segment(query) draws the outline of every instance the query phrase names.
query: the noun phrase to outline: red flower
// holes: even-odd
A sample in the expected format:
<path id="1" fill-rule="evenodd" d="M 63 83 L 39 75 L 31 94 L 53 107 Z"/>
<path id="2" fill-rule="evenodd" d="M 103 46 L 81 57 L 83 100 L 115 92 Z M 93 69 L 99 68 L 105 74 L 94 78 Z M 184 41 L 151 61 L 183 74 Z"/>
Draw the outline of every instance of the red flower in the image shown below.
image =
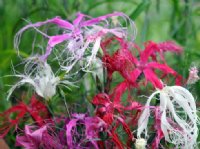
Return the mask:
<path id="1" fill-rule="evenodd" d="M 37 100 L 35 96 L 32 96 L 31 101 L 29 105 L 24 104 L 26 103 L 20 102 L 19 104 L 12 107 L 3 113 L 0 114 L 1 121 L 0 132 L 0 138 L 2 138 L 9 132 L 11 128 L 15 126 L 16 127 L 25 116 L 27 113 L 31 115 L 31 116 L 38 125 L 41 126 L 45 124 L 44 120 L 47 119 L 51 118 L 50 117 L 48 110 L 44 104 L 38 100 Z M 14 114 L 16 114 L 15 118 L 13 119 L 10 117 Z"/>
<path id="2" fill-rule="evenodd" d="M 123 144 L 120 140 L 117 133 L 116 134 L 116 130 L 121 124 L 128 137 L 126 148 L 130 146 L 130 142 L 134 139 L 134 137 L 131 132 L 130 128 L 126 122 L 127 118 L 127 117 L 124 113 L 124 111 L 128 110 L 129 111 L 134 110 L 138 110 L 142 107 L 141 106 L 138 102 L 134 101 L 127 102 L 130 104 L 126 106 L 122 105 L 121 100 L 121 98 L 124 93 L 128 88 L 128 83 L 125 81 L 116 86 L 112 94 L 109 95 L 105 93 L 102 93 L 98 94 L 93 98 L 92 103 L 97 106 L 96 111 L 96 115 L 103 119 L 106 124 L 111 127 L 111 131 L 109 131 L 109 134 L 115 143 L 119 148 L 123 148 L 124 145 Z"/>
<path id="3" fill-rule="evenodd" d="M 101 45 L 104 52 L 103 60 L 107 68 L 109 77 L 111 78 L 114 71 L 118 71 L 129 83 L 135 86 L 137 84 L 137 80 L 141 74 L 144 74 L 146 82 L 149 81 L 156 88 L 162 89 L 163 85 L 162 81 L 160 79 L 163 77 L 160 77 L 156 74 L 155 69 L 160 70 L 163 74 L 163 76 L 170 74 L 176 77 L 176 84 L 180 85 L 181 76 L 176 73 L 178 72 L 175 71 L 166 64 L 164 63 L 159 63 L 156 58 L 156 54 L 158 53 L 162 58 L 164 62 L 163 52 L 168 51 L 173 51 L 180 52 L 181 48 L 173 43 L 174 42 L 165 42 L 156 44 L 156 43 L 150 41 L 145 44 L 145 48 L 142 52 L 140 49 L 136 44 L 132 45 L 139 51 L 139 58 L 137 58 L 133 55 L 129 49 L 130 45 L 123 40 L 124 39 L 116 38 L 111 38 L 102 43 Z M 107 51 L 107 46 L 114 40 L 112 39 L 116 39 L 119 43 L 120 45 L 120 49 L 119 49 L 111 56 Z M 152 58 L 151 62 L 150 58 Z"/>

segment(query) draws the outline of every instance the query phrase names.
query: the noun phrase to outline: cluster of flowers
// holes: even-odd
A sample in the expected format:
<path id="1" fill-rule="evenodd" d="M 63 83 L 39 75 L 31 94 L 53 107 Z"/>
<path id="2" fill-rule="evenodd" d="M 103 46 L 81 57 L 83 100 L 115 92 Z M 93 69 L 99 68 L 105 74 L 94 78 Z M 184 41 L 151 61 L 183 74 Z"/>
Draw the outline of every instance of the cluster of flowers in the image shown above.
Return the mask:
<path id="1" fill-rule="evenodd" d="M 97 149 L 110 148 L 117 148 L 122 149 L 135 147 L 136 149 L 155 148 L 164 148 L 167 144 L 171 144 L 175 147 L 191 149 L 197 147 L 198 127 L 198 120 L 195 100 L 191 93 L 183 86 L 194 83 L 199 80 L 197 68 L 191 68 L 189 77 L 186 82 L 177 72 L 167 65 L 165 58 L 165 52 L 182 53 L 182 48 L 171 41 L 156 43 L 151 41 L 144 43 L 144 51 L 133 42 L 136 35 L 136 30 L 133 21 L 123 13 L 117 12 L 94 18 L 78 12 L 76 19 L 71 23 L 58 17 L 53 18 L 46 21 L 28 25 L 22 28 L 15 36 L 15 47 L 18 49 L 22 33 L 28 29 L 33 28 L 47 40 L 46 52 L 41 55 L 35 55 L 26 59 L 23 74 L 14 75 L 21 80 L 13 86 L 8 93 L 8 100 L 16 88 L 25 84 L 30 84 L 36 93 L 32 97 L 28 105 L 22 101 L 1 114 L 0 137 L 4 137 L 10 131 L 12 127 L 19 129 L 18 125 L 26 120 L 25 115 L 29 114 L 36 123 L 31 125 L 26 124 L 22 133 L 17 134 L 16 141 L 16 146 L 21 146 L 30 149 L 44 148 L 49 149 L 55 148 L 60 149 L 69 148 L 74 149 L 93 148 Z M 53 116 L 49 110 L 45 101 L 50 100 L 57 93 L 56 89 L 58 85 L 69 88 L 75 84 L 68 80 L 80 71 L 88 73 L 97 73 L 92 68 L 100 67 L 106 71 L 106 84 L 102 92 L 94 96 L 91 102 L 95 109 L 94 113 L 90 115 L 86 113 L 71 113 L 69 117 L 61 116 Z M 40 27 L 53 24 L 58 27 L 61 34 L 55 35 L 48 35 L 48 32 L 41 31 Z M 57 71 L 61 75 L 55 75 L 48 61 L 53 57 L 57 60 L 59 67 Z M 146 97 L 141 94 L 143 88 L 153 93 L 147 98 L 146 105 L 135 99 Z M 115 71 L 124 79 L 112 89 L 111 86 Z M 174 80 L 174 86 L 168 86 L 172 77 Z M 11 118 L 13 113 L 16 113 L 15 119 Z M 38 100 L 42 97 L 44 100 Z"/>

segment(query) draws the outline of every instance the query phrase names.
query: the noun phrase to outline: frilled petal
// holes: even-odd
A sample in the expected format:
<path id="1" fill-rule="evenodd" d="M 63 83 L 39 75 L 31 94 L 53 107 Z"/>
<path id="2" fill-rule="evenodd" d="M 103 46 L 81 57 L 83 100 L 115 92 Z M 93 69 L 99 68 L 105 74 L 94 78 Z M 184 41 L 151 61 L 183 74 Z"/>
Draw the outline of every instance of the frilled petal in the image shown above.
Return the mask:
<path id="1" fill-rule="evenodd" d="M 70 121 L 66 126 L 66 131 L 67 143 L 70 148 L 73 148 L 73 137 L 72 130 L 77 124 L 78 119 L 74 119 L 70 120 Z"/>
<path id="2" fill-rule="evenodd" d="M 152 41 L 149 41 L 145 43 L 145 48 L 140 54 L 140 60 L 142 63 L 146 63 L 148 60 L 152 55 L 153 54 L 155 54 L 155 52 L 159 51 L 157 44 Z"/>
<path id="3" fill-rule="evenodd" d="M 181 53 L 183 50 L 183 48 L 175 43 L 176 42 L 171 41 L 168 41 L 164 42 L 158 43 L 158 49 L 159 47 L 160 51 L 165 52 L 169 51 L 170 52 Z"/>
<path id="4" fill-rule="evenodd" d="M 73 29 L 73 25 L 67 21 L 63 20 L 59 17 L 55 17 L 55 18 L 50 19 L 46 21 L 34 23 L 32 25 L 32 23 L 28 25 L 27 25 L 18 31 L 16 35 L 15 36 L 14 41 L 14 45 L 17 50 L 20 42 L 20 40 L 22 33 L 30 28 L 35 28 L 51 23 L 55 24 L 61 27 L 62 28 L 68 29 L 71 30 Z M 36 31 L 37 31 L 43 35 L 48 38 L 49 36 L 42 32 L 36 29 Z"/>
<path id="5" fill-rule="evenodd" d="M 177 147 L 188 148 L 195 148 L 197 145 L 198 129 L 197 124 L 199 123 L 196 108 L 195 102 L 194 98 L 190 92 L 184 88 L 180 86 L 167 86 L 160 90 L 155 92 L 149 97 L 145 106 L 145 108 L 138 122 L 138 128 L 137 135 L 139 139 L 144 131 L 146 137 L 148 137 L 147 132 L 147 127 L 148 121 L 150 114 L 150 108 L 149 106 L 151 101 L 156 94 L 160 94 L 159 95 L 160 104 L 157 110 L 157 112 L 154 112 L 156 121 L 155 122 L 154 126 L 157 131 L 157 135 L 153 144 L 156 148 L 157 147 L 160 140 L 164 137 L 166 141 L 173 144 Z"/>
<path id="6" fill-rule="evenodd" d="M 162 82 L 151 69 L 147 69 L 143 70 L 143 72 L 147 81 L 151 82 L 154 87 L 157 88 L 162 89 L 163 87 L 163 83 Z"/>
<path id="7" fill-rule="evenodd" d="M 174 76 L 176 79 L 175 81 L 176 85 L 181 85 L 183 81 L 183 80 L 182 76 L 177 73 L 176 71 L 171 68 L 166 64 L 162 64 L 155 62 L 151 62 L 146 65 L 149 67 L 150 67 L 154 69 L 158 69 L 162 71 L 164 75 L 170 74 Z"/>

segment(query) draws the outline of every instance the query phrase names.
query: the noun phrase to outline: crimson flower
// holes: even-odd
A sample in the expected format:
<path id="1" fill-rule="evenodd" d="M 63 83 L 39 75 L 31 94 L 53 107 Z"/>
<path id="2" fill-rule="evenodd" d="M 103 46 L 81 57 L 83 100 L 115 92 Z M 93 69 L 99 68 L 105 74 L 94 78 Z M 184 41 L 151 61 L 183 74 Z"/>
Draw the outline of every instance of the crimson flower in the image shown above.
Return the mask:
<path id="1" fill-rule="evenodd" d="M 165 42 L 156 44 L 156 43 L 150 41 L 145 44 L 145 48 L 142 52 L 140 49 L 136 44 L 133 45 L 139 52 L 138 58 L 136 58 L 129 49 L 130 49 L 130 44 L 124 41 L 123 39 L 119 38 L 114 38 L 119 42 L 120 46 L 120 50 L 119 48 L 112 56 L 108 52 L 107 46 L 113 41 L 113 37 L 112 39 L 109 39 L 101 44 L 102 48 L 104 52 L 103 60 L 107 68 L 109 77 L 112 77 L 112 73 L 117 70 L 130 84 L 135 85 L 137 84 L 137 80 L 142 75 L 140 74 L 144 74 L 146 82 L 149 81 L 155 88 L 159 88 L 159 89 L 163 88 L 163 84 L 161 80 L 159 80 L 163 77 L 159 77 L 156 73 L 155 70 L 160 70 L 163 74 L 163 76 L 170 74 L 176 77 L 176 84 L 180 84 L 181 80 L 181 76 L 175 71 L 171 68 L 165 63 L 161 63 L 157 60 L 156 59 L 156 54 L 158 53 L 162 58 L 163 56 L 163 52 L 169 51 L 173 51 L 180 52 L 181 50 L 179 46 L 172 42 Z"/>
<path id="2" fill-rule="evenodd" d="M 27 113 L 31 115 L 31 116 L 38 125 L 41 126 L 45 124 L 45 120 L 50 118 L 50 114 L 49 114 L 48 110 L 44 104 L 38 100 L 37 100 L 35 96 L 32 96 L 31 101 L 29 105 L 24 104 L 26 103 L 21 102 L 18 104 L 14 106 L 13 106 L 9 109 L 3 113 L 0 114 L 0 117 L 2 122 L 0 128 L 0 138 L 3 138 L 10 130 L 14 125 L 16 128 L 22 118 L 23 119 Z M 10 117 L 14 114 L 16 114 L 15 118 L 13 119 Z"/>
<path id="3" fill-rule="evenodd" d="M 122 142 L 120 140 L 117 133 L 116 134 L 116 129 L 120 126 L 118 125 L 122 125 L 124 130 L 128 136 L 127 144 L 126 147 L 129 148 L 130 144 L 131 141 L 134 140 L 134 137 L 131 132 L 130 128 L 126 122 L 127 118 L 125 114 L 124 115 L 124 111 L 128 110 L 128 111 L 141 109 L 140 108 L 141 106 L 138 102 L 134 101 L 130 101 L 129 103 L 130 104 L 126 106 L 122 105 L 121 100 L 121 98 L 124 93 L 128 88 L 128 84 L 126 81 L 122 82 L 116 86 L 112 94 L 109 95 L 105 93 L 101 93 L 96 95 L 93 99 L 92 102 L 97 107 L 96 111 L 96 115 L 103 119 L 106 124 L 108 124 L 108 126 L 112 126 L 110 131 L 109 134 L 113 140 L 119 148 L 125 148 L 122 146 L 124 146 Z"/>

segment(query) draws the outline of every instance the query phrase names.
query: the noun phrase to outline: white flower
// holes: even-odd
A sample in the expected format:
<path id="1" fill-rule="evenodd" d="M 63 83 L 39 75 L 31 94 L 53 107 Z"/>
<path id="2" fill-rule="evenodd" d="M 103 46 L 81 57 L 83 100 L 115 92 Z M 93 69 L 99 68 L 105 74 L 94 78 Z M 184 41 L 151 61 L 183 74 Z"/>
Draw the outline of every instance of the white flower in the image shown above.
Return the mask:
<path id="1" fill-rule="evenodd" d="M 145 108 L 138 122 L 138 124 L 137 137 L 140 138 L 142 133 L 144 132 L 145 137 L 147 137 L 147 126 L 150 115 L 150 104 L 151 100 L 155 97 L 156 93 L 160 95 L 159 101 L 160 99 L 160 104 L 159 109 L 161 113 L 160 120 L 161 118 L 161 129 L 164 135 L 166 141 L 173 144 L 177 147 L 179 147 L 187 149 L 192 149 L 197 146 L 196 145 L 196 141 L 198 136 L 198 126 L 197 128 L 198 118 L 196 112 L 196 107 L 194 98 L 190 92 L 184 88 L 179 86 L 168 86 L 160 90 L 159 90 L 155 92 L 149 97 L 145 106 Z"/>
<path id="2" fill-rule="evenodd" d="M 142 138 L 138 138 L 140 139 L 136 139 L 135 146 L 136 149 L 146 149 L 146 147 L 147 141 L 144 139 Z"/>
<path id="3" fill-rule="evenodd" d="M 14 90 L 18 87 L 19 87 L 27 83 L 33 86 L 36 93 L 40 96 L 46 99 L 49 99 L 56 94 L 56 86 L 61 83 L 65 85 L 70 85 L 70 84 L 67 80 L 61 81 L 60 78 L 55 76 L 49 64 L 41 62 L 35 63 L 34 64 L 30 62 L 25 65 L 25 74 L 19 75 L 13 75 L 22 79 L 12 87 L 9 91 L 8 94 L 7 98 L 8 100 Z"/>

